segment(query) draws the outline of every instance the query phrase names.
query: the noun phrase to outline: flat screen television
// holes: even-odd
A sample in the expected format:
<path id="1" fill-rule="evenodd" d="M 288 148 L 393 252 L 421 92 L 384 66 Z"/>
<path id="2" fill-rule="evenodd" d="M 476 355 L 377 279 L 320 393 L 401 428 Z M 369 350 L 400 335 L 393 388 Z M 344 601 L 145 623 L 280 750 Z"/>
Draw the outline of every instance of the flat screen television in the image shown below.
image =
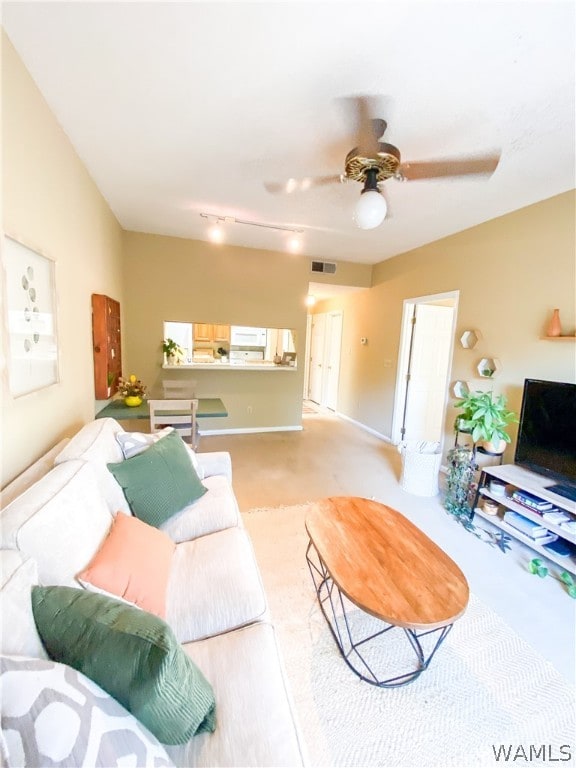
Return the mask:
<path id="1" fill-rule="evenodd" d="M 515 456 L 515 463 L 528 469 L 557 481 L 549 486 L 549 490 L 576 501 L 576 384 L 530 379 L 525 379 L 518 435 Z"/>

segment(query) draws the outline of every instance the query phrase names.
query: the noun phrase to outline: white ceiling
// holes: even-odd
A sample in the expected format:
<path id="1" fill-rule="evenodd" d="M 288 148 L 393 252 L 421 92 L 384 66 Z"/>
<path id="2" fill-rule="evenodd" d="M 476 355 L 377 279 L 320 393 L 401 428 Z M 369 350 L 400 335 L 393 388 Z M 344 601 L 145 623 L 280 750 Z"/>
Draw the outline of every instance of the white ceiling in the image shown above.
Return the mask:
<path id="1" fill-rule="evenodd" d="M 2 6 L 2 25 L 123 228 L 207 240 L 207 221 L 198 215 L 203 212 L 304 229 L 304 254 L 318 258 L 374 263 L 575 187 L 575 4 L 571 2 L 388 1 L 312 2 L 71 2 L 5 2 Z M 389 127 L 385 139 L 400 148 L 404 162 L 476 154 L 501 149 L 501 163 L 490 180 L 468 179 L 400 183 L 391 178 L 384 185 L 390 215 L 378 229 L 358 230 L 350 218 L 362 186 L 355 182 L 281 196 L 269 194 L 264 183 L 342 173 L 345 155 L 354 145 L 354 129 L 341 98 L 359 94 L 374 96 Z M 237 224 L 227 226 L 228 243 L 282 251 L 286 238 L 282 232 Z"/>

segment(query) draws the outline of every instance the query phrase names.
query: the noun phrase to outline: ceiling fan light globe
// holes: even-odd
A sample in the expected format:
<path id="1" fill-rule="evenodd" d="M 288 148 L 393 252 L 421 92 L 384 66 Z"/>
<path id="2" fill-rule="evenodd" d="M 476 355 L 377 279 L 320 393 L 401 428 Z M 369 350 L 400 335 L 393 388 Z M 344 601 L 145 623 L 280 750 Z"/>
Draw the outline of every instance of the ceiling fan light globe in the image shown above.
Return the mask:
<path id="1" fill-rule="evenodd" d="M 362 193 L 354 209 L 353 220 L 358 227 L 366 230 L 378 227 L 384 220 L 387 210 L 386 200 L 380 192 L 374 190 L 370 190 Z"/>

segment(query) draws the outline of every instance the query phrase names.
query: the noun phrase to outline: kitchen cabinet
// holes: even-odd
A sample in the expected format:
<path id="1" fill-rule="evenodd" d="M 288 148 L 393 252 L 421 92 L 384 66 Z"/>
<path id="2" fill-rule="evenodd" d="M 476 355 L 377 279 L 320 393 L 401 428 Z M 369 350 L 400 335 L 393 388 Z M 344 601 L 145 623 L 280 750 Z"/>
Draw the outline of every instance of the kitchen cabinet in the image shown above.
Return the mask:
<path id="1" fill-rule="evenodd" d="M 226 342 L 230 341 L 230 325 L 199 323 L 194 323 L 194 341 L 203 343 Z"/>
<path id="2" fill-rule="evenodd" d="M 213 340 L 216 342 L 230 342 L 230 326 L 228 325 L 214 324 L 213 329 Z"/>
<path id="3" fill-rule="evenodd" d="M 95 399 L 101 400 L 110 398 L 118 390 L 118 381 L 122 374 L 121 361 L 121 340 L 120 303 L 104 295 L 92 294 L 92 323 Z"/>
<path id="4" fill-rule="evenodd" d="M 213 325 L 204 323 L 194 323 L 194 342 L 212 342 Z"/>

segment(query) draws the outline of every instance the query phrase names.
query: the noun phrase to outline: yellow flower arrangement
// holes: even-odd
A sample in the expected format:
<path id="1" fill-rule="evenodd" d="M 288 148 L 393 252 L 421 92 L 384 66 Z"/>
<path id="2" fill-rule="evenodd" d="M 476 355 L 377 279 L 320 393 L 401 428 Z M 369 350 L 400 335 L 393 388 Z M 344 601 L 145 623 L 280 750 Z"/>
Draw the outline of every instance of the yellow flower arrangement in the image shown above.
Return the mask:
<path id="1" fill-rule="evenodd" d="M 146 390 L 146 385 L 133 374 L 126 379 L 120 376 L 118 387 L 118 392 L 123 397 L 137 397 L 141 398 L 145 396 Z"/>

